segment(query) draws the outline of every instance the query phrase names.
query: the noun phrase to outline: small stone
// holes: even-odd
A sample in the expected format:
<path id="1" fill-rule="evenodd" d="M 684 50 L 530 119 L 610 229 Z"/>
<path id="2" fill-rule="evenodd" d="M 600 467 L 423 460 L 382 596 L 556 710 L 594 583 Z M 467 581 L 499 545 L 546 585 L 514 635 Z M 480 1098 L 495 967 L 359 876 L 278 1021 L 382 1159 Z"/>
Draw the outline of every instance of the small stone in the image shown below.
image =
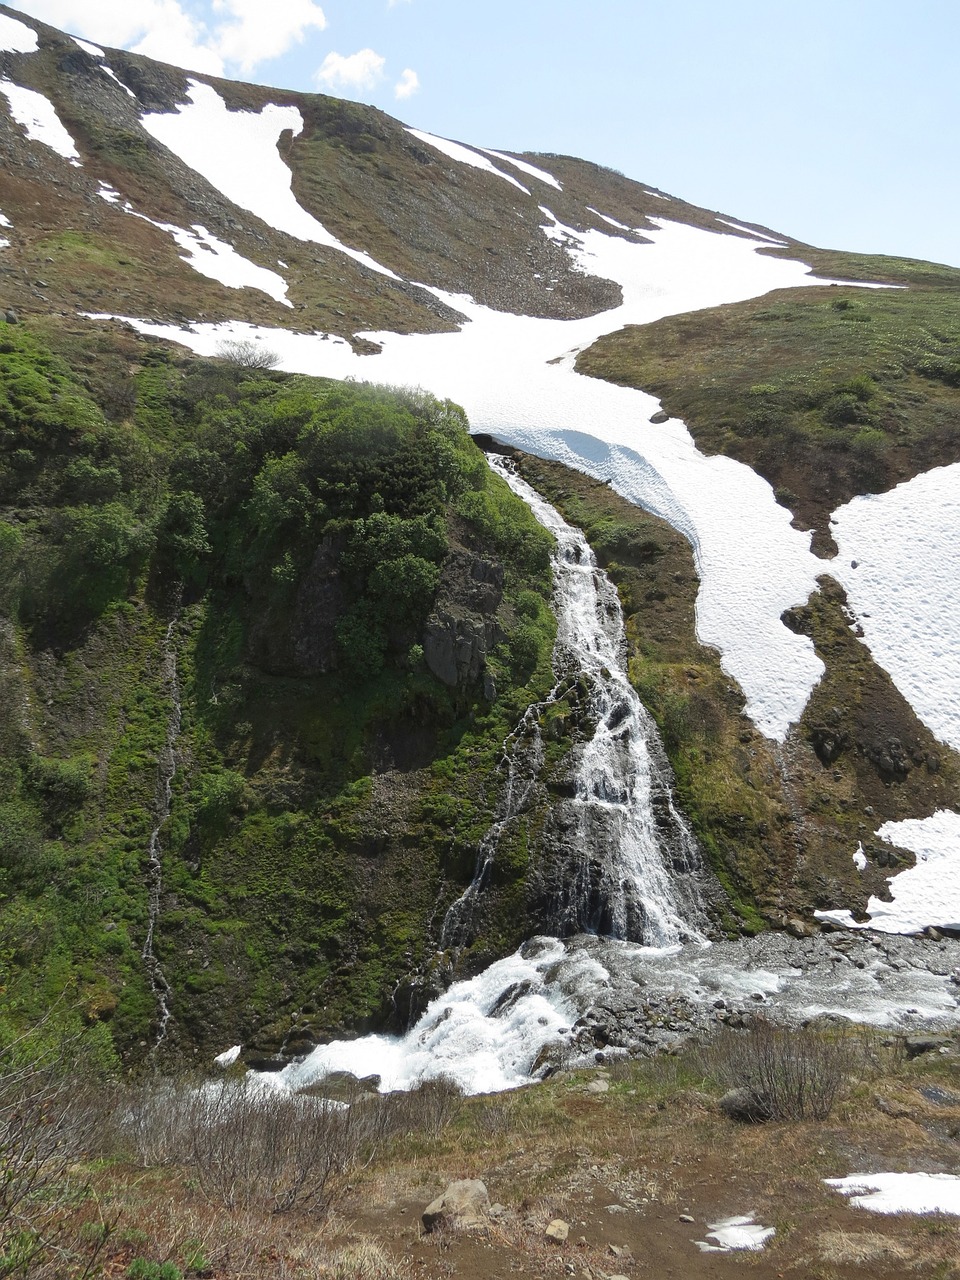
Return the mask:
<path id="1" fill-rule="evenodd" d="M 687 1213 L 683 1213 L 679 1215 L 679 1221 L 686 1223 L 692 1223 L 696 1222 L 694 1216 Z"/>
<path id="2" fill-rule="evenodd" d="M 544 1233 L 547 1238 L 558 1243 L 565 1243 L 569 1234 L 569 1224 L 563 1220 L 558 1218 L 551 1221 L 546 1228 Z"/>
<path id="3" fill-rule="evenodd" d="M 609 1089 L 609 1081 L 605 1079 L 596 1079 L 589 1082 L 585 1087 L 585 1092 L 596 1094 L 606 1093 Z"/>
<path id="4" fill-rule="evenodd" d="M 760 1123 L 770 1119 L 769 1108 L 749 1090 L 744 1088 L 737 1088 L 729 1091 L 721 1097 L 718 1104 L 721 1110 L 730 1119 L 745 1123 Z"/>

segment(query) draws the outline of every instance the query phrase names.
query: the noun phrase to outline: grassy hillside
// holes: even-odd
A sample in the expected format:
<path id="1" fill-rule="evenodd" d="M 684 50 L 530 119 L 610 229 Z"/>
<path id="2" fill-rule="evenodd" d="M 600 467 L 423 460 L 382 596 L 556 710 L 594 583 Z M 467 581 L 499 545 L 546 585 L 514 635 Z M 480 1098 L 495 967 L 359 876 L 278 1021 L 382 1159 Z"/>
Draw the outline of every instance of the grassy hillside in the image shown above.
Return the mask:
<path id="1" fill-rule="evenodd" d="M 816 529 L 815 549 L 829 549 L 829 512 L 859 492 L 880 492 L 925 469 L 960 459 L 960 271 L 925 263 L 816 253 L 811 256 L 816 272 L 850 279 L 891 281 L 897 288 L 865 290 L 832 286 L 777 292 L 755 300 L 621 330 L 602 339 L 578 358 L 580 372 L 654 392 L 670 414 L 684 419 L 704 453 L 725 453 L 752 466 L 766 477 L 803 527 Z"/>

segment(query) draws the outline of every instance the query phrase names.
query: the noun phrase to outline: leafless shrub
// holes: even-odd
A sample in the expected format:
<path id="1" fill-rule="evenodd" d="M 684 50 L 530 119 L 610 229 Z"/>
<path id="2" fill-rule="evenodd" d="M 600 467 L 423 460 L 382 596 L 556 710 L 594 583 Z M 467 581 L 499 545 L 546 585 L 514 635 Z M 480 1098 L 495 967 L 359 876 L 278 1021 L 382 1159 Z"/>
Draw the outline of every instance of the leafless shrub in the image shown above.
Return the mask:
<path id="1" fill-rule="evenodd" d="M 281 361 L 278 353 L 255 339 L 225 339 L 217 345 L 215 354 L 218 358 L 239 369 L 255 371 L 274 369 Z"/>
<path id="2" fill-rule="evenodd" d="M 380 1101 L 384 1119 L 383 1130 L 385 1136 L 403 1133 L 435 1138 L 456 1118 L 462 1107 L 463 1095 L 455 1082 L 444 1076 L 423 1082 L 413 1090 L 384 1095 Z"/>
<path id="3" fill-rule="evenodd" d="M 513 1116 L 510 1107 L 501 1103 L 484 1100 L 484 1104 L 473 1110 L 471 1117 L 473 1129 L 488 1138 L 501 1138 L 511 1132 L 513 1127 Z"/>
<path id="4" fill-rule="evenodd" d="M 726 1088 L 740 1091 L 753 1102 L 755 1118 L 794 1121 L 808 1119 L 823 1120 L 829 1115 L 845 1082 L 852 1073 L 862 1071 L 866 1063 L 865 1045 L 858 1038 L 806 1028 L 789 1028 L 759 1019 L 749 1031 L 723 1030 L 703 1051 L 705 1073 Z"/>
<path id="5" fill-rule="evenodd" d="M 91 1274 L 113 1225 L 101 1220 L 96 1231 L 83 1230 L 83 1221 L 90 1217 L 80 1209 L 90 1194 L 87 1185 L 74 1172 L 74 1163 L 88 1151 L 99 1121 L 93 1094 L 69 1074 L 66 1050 L 53 1050 L 36 1058 L 26 1037 L 0 1050 L 0 1277 L 51 1277 L 69 1274 L 81 1278 Z"/>
<path id="6" fill-rule="evenodd" d="M 173 1163 L 189 1167 L 206 1197 L 231 1210 L 261 1208 L 277 1213 L 299 1209 L 327 1212 L 338 1189 L 341 1175 L 359 1160 L 372 1127 L 362 1107 L 350 1107 L 318 1097 L 266 1091 L 262 1085 L 233 1080 L 202 1083 L 166 1081 L 144 1087 L 122 1102 L 118 1115 L 120 1131 L 135 1158 L 146 1167 Z"/>

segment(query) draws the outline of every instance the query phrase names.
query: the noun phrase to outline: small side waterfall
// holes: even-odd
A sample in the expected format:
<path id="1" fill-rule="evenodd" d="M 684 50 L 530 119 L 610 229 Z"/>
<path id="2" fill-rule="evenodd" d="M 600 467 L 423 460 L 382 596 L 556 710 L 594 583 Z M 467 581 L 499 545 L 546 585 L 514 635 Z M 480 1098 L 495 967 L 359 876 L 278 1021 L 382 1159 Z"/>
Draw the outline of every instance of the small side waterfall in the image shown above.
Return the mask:
<path id="1" fill-rule="evenodd" d="M 694 837 L 673 803 L 671 773 L 654 724 L 627 676 L 623 619 L 616 589 L 599 567 L 582 532 L 573 528 L 518 475 L 506 459 L 491 456 L 490 463 L 557 540 L 554 569 L 558 631 L 553 661 L 556 683 L 550 702 L 575 679 L 588 683 L 587 711 L 593 734 L 577 750 L 572 798 L 554 804 L 553 841 L 561 863 L 554 873 L 550 915 L 542 926 L 564 936 L 584 931 L 665 948 L 686 941 L 703 941 L 704 914 L 697 883 L 703 867 Z M 495 852 L 497 835 L 523 798 L 511 773 L 502 810 L 483 847 L 474 881 L 448 915 L 443 934 L 450 937 L 482 888 Z M 530 708 L 527 733 L 535 733 L 539 707 Z"/>
<path id="2" fill-rule="evenodd" d="M 160 841 L 160 831 L 170 815 L 172 800 L 172 786 L 177 770 L 176 746 L 181 730 L 182 709 L 174 632 L 178 617 L 177 612 L 166 630 L 162 650 L 162 676 L 171 704 L 165 741 L 159 757 L 155 824 L 151 832 L 147 852 L 148 858 L 145 878 L 148 896 L 148 927 L 141 955 L 158 1011 L 158 1031 L 153 1047 L 154 1054 L 165 1039 L 172 1016 L 171 1001 L 171 988 L 155 953 L 154 941 L 162 894 L 162 847 Z"/>
<path id="3" fill-rule="evenodd" d="M 464 945 L 470 941 L 480 896 L 486 886 L 501 838 L 507 825 L 524 810 L 537 783 L 543 763 L 544 753 L 538 718 L 546 703 L 535 703 L 528 708 L 517 727 L 504 743 L 504 752 L 500 766 L 505 778 L 495 819 L 480 845 L 473 878 L 464 893 L 450 905 L 444 918 L 440 940 L 441 950 Z"/>

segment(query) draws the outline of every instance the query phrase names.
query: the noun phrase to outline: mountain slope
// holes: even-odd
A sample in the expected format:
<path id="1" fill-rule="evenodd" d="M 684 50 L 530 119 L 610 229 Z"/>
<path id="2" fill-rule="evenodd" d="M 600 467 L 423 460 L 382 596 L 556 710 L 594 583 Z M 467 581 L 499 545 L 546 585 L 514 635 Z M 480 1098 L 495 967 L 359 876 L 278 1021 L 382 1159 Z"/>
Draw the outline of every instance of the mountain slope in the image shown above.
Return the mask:
<path id="1" fill-rule="evenodd" d="M 590 535 L 626 606 L 632 675 L 660 726 L 684 807 L 729 901 L 715 904 L 715 927 L 814 927 L 813 911 L 862 907 L 910 857 L 887 825 L 960 808 L 959 711 L 949 695 L 930 713 L 903 668 L 931 665 L 948 691 L 960 658 L 948 569 L 901 608 L 896 558 L 877 556 L 868 592 L 832 556 L 831 529 L 856 542 L 858 507 L 839 506 L 960 458 L 958 272 L 928 264 L 827 253 L 717 215 L 572 157 L 508 156 L 429 137 L 360 105 L 194 76 L 128 53 L 99 50 L 0 6 L 1 302 L 14 310 L 2 336 L 5 677 L 20 713 L 5 742 L 14 905 L 2 911 L 25 1007 L 37 1008 L 37 973 L 55 957 L 93 1020 L 111 1014 L 124 1048 L 144 1037 L 159 1004 L 155 963 L 172 989 L 176 1047 L 238 1039 L 301 1044 L 338 1026 L 406 1020 L 453 971 L 476 968 L 541 927 L 532 863 L 547 848 L 551 796 L 564 793 L 564 755 L 589 729 L 589 709 L 572 687 L 549 719 L 553 744 L 531 808 L 505 847 L 475 935 L 465 953 L 434 957 L 444 910 L 465 886 L 497 805 L 499 746 L 549 681 L 544 543 L 526 513 L 484 472 L 449 399 L 465 406 L 472 426 L 520 449 L 521 470 Z M 921 510 L 934 563 L 959 541 L 952 474 Z M 960 926 L 960 882 L 953 872 L 921 925 Z M 156 780 L 174 723 L 179 723 L 170 809 Z M 337 387 L 329 378 L 424 386 L 428 394 Z M 162 891 L 152 907 L 150 850 L 160 832 Z M 877 630 L 873 599 L 886 594 L 894 612 Z"/>

